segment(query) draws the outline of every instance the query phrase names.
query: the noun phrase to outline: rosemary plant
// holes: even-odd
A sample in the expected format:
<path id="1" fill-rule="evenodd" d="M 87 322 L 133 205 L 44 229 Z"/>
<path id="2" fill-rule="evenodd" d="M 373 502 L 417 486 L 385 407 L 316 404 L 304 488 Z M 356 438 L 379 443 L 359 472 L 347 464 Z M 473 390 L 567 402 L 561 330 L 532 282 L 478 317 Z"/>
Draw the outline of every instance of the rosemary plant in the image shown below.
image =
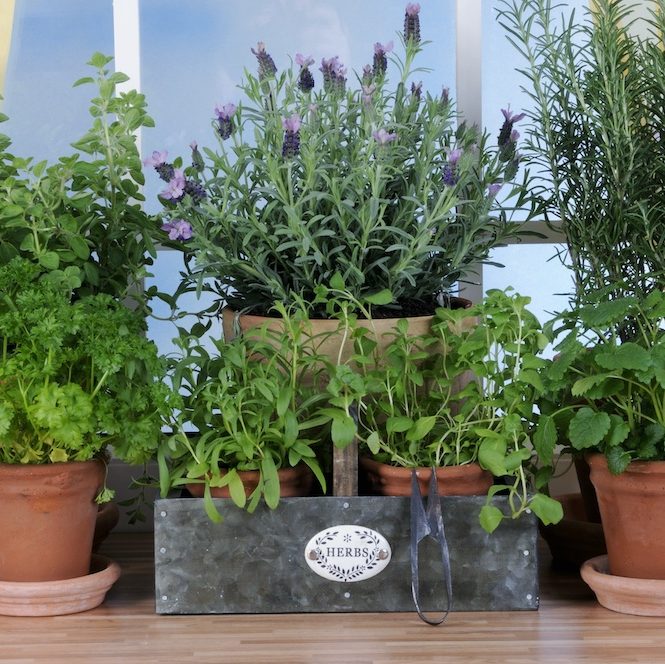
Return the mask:
<path id="1" fill-rule="evenodd" d="M 582 21 L 574 12 L 563 11 L 567 4 L 546 0 L 501 0 L 498 15 L 510 41 L 524 57 L 525 89 L 533 101 L 526 144 L 534 176 L 533 198 L 546 220 L 560 220 L 567 244 L 566 260 L 574 271 L 574 302 L 581 305 L 596 293 L 605 291 L 609 299 L 629 295 L 642 298 L 663 281 L 665 270 L 665 208 L 662 200 L 665 183 L 664 133 L 665 113 L 665 57 L 660 36 L 665 32 L 665 0 L 656 0 L 648 24 L 652 39 L 635 36 L 630 3 L 623 0 L 595 0 Z"/>

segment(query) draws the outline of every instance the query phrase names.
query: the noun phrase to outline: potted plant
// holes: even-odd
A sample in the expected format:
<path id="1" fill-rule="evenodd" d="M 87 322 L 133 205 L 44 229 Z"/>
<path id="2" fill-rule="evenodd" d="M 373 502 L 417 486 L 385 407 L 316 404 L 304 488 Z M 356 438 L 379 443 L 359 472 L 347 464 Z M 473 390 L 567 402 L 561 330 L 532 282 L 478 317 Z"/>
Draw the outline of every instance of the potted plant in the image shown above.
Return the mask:
<path id="1" fill-rule="evenodd" d="M 600 0 L 591 4 L 582 21 L 562 3 L 554 4 L 537 0 L 502 0 L 498 16 L 510 39 L 524 58 L 525 90 L 534 104 L 526 113 L 528 120 L 524 152 L 533 165 L 531 195 L 534 208 L 548 220 L 559 222 L 567 246 L 561 257 L 573 273 L 575 303 L 583 303 L 598 291 L 610 298 L 631 294 L 643 299 L 665 274 L 665 255 L 661 238 L 664 215 L 661 199 L 665 168 L 662 158 L 662 110 L 665 105 L 665 67 L 660 36 L 665 25 L 665 4 L 660 0 L 654 3 L 652 16 L 644 24 L 655 38 L 636 36 L 631 3 L 620 0 Z"/>
<path id="2" fill-rule="evenodd" d="M 73 301 L 69 285 L 51 279 L 34 263 L 18 256 L 0 267 L 0 486 L 2 543 L 0 547 L 0 580 L 5 581 L 49 581 L 82 577 L 89 572 L 97 505 L 113 495 L 105 486 L 107 449 L 123 460 L 138 464 L 148 459 L 156 449 L 162 420 L 169 405 L 167 389 L 160 380 L 165 370 L 153 343 L 146 339 L 143 318 L 106 294 L 84 295 Z"/>
<path id="3" fill-rule="evenodd" d="M 632 296 L 590 304 L 562 316 L 561 328 L 552 328 L 557 332 L 566 331 L 567 335 L 559 345 L 560 358 L 542 370 L 546 399 L 541 403 L 543 413 L 538 424 L 538 434 L 534 437 L 540 457 L 546 463 L 552 463 L 554 445 L 561 442 L 587 455 L 591 468 L 591 479 L 597 492 L 608 553 L 609 570 L 612 575 L 634 578 L 665 579 L 665 535 L 661 527 L 665 483 L 663 476 L 665 461 L 665 384 L 664 380 L 665 344 L 661 323 L 665 307 L 665 296 L 659 288 L 643 299 Z M 631 341 L 624 341 L 620 332 L 628 320 L 631 325 Z M 576 401 L 565 400 L 570 393 Z"/>
<path id="4" fill-rule="evenodd" d="M 660 156 L 665 67 L 658 37 L 663 27 L 663 3 L 659 0 L 642 25 L 648 29 L 649 35 L 637 36 L 630 3 L 619 0 L 601 0 L 592 4 L 583 20 L 548 3 L 529 0 L 501 3 L 499 18 L 513 44 L 524 55 L 528 94 L 535 103 L 529 115 L 525 152 L 536 165 L 532 202 L 548 220 L 559 221 L 568 249 L 560 255 L 572 270 L 574 282 L 573 307 L 631 296 L 644 301 L 655 288 L 660 288 L 663 274 L 661 190 L 665 172 Z M 614 319 L 615 329 L 605 329 L 602 336 L 640 344 L 644 342 L 630 319 Z M 545 407 L 570 413 L 580 400 L 566 389 L 555 392 L 559 401 Z M 576 358 L 577 372 L 594 374 L 593 359 L 585 354 Z M 613 404 L 600 399 L 597 407 L 612 413 Z M 600 330 L 594 325 L 590 335 L 596 339 Z M 554 371 L 565 371 L 562 364 Z"/>
<path id="5" fill-rule="evenodd" d="M 526 308 L 530 299 L 496 290 L 489 292 L 485 300 L 467 310 L 437 309 L 431 332 L 413 337 L 404 321 L 399 321 L 389 345 L 383 350 L 381 363 L 372 357 L 378 346 L 361 327 L 353 332 L 357 351 L 352 358 L 356 370 L 348 365 L 336 366 L 327 388 L 331 406 L 323 412 L 332 421 L 333 441 L 338 445 L 347 445 L 357 436 L 367 457 L 362 463 L 372 473 L 371 488 L 383 491 L 399 470 L 407 469 L 395 486 L 394 495 L 411 495 L 411 469 L 416 469 L 422 492 L 426 492 L 431 469 L 441 472 L 442 493 L 457 495 L 487 494 L 488 500 L 480 514 L 481 525 L 491 533 L 505 516 L 515 517 L 531 509 L 546 523 L 556 522 L 561 516 L 560 505 L 529 483 L 534 454 L 528 430 L 535 417 L 533 404 L 542 387 L 536 370 L 549 362 L 539 357 L 544 339 L 536 319 Z M 491 498 L 502 491 L 508 492 L 510 515 L 491 504 Z M 459 377 L 468 371 L 475 376 L 460 389 Z M 469 316 L 476 318 L 478 325 L 469 325 Z M 345 427 L 350 417 L 358 426 Z M 474 479 L 475 485 L 465 486 L 466 480 Z M 494 486 L 492 476 L 503 480 Z"/>
<path id="6" fill-rule="evenodd" d="M 291 67 L 279 72 L 263 42 L 252 50 L 258 61 L 258 75 L 247 72 L 240 87 L 245 97 L 217 107 L 213 127 L 218 143 L 217 151 L 193 145 L 191 167 L 157 150 L 148 161 L 168 184 L 160 197 L 165 204 L 164 225 L 174 240 L 184 240 L 191 288 L 202 289 L 208 282 L 218 297 L 216 310 L 228 305 L 233 311 L 269 316 L 274 302 L 304 307 L 312 320 L 328 316 L 323 290 L 371 310 L 373 318 L 430 317 L 439 304 L 448 303 L 451 289 L 489 255 L 491 248 L 518 234 L 519 225 L 508 220 L 512 209 L 500 206 L 497 191 L 510 188 L 518 169 L 517 134 L 513 125 L 522 117 L 506 110 L 497 145 L 479 128 L 461 123 L 446 89 L 440 95 L 423 92 L 414 63 L 421 50 L 419 5 L 411 3 L 406 8 L 401 54 L 392 53 L 393 44 L 374 44 L 373 62 L 356 75 L 357 86 L 337 56 L 321 61 L 322 82 L 316 81 L 312 58 L 297 53 Z M 395 72 L 388 73 L 389 60 Z"/>
<path id="7" fill-rule="evenodd" d="M 326 397 L 316 379 L 323 366 L 318 356 L 311 354 L 306 344 L 300 316 L 280 306 L 279 311 L 285 323 L 285 329 L 279 333 L 263 328 L 255 330 L 252 335 L 235 337 L 232 341 L 212 340 L 213 349 L 206 348 L 200 341 L 199 328 L 188 334 L 183 332 L 179 340 L 182 356 L 173 361 L 171 369 L 173 391 L 181 401 L 171 422 L 172 434 L 163 441 L 158 453 L 162 498 L 173 489 L 186 487 L 194 497 L 203 497 L 205 510 L 214 522 L 222 519 L 212 497 L 230 497 L 235 505 L 253 512 L 261 499 L 272 509 L 276 508 L 281 497 L 308 495 L 314 475 L 325 493 L 326 482 L 320 463 L 323 417 L 317 412 Z"/>
<path id="8" fill-rule="evenodd" d="M 43 267 L 43 277 L 69 286 L 76 297 L 103 292 L 119 300 L 131 298 L 134 306 L 146 310 L 148 299 L 139 285 L 156 255 L 155 242 L 169 243 L 167 233 L 161 230 L 153 217 L 143 210 L 141 187 L 144 181 L 135 133 L 139 128 L 153 126 L 153 120 L 147 115 L 144 96 L 134 91 L 118 93 L 116 87 L 128 78 L 121 72 L 110 72 L 110 57 L 95 52 L 88 64 L 96 71 L 94 76 L 81 78 L 75 85 L 95 84 L 99 90 L 91 102 L 92 127 L 82 138 L 73 144 L 75 151 L 51 164 L 31 158 L 18 157 L 9 152 L 10 138 L 0 133 L 0 263 L 4 264 L 19 255 Z"/>

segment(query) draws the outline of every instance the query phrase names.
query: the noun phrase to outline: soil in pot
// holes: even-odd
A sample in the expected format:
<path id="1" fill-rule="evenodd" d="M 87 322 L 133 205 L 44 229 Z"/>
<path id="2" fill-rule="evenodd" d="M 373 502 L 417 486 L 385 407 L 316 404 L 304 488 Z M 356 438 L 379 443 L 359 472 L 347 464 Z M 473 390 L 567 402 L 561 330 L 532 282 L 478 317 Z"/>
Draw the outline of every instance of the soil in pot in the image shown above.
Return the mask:
<path id="1" fill-rule="evenodd" d="M 442 467 L 436 469 L 438 484 L 439 495 L 446 496 L 454 495 L 458 496 L 485 495 L 494 482 L 491 473 L 482 469 L 478 464 L 466 464 L 461 466 Z M 366 476 L 368 490 L 372 493 L 380 495 L 403 496 L 411 496 L 411 480 L 412 468 L 397 467 L 375 461 L 367 457 L 361 457 L 359 463 Z M 416 468 L 416 474 L 420 489 L 421 495 L 428 495 L 431 468 Z"/>
<path id="2" fill-rule="evenodd" d="M 30 465 L 0 464 L 0 534 L 0 580 L 38 582 L 84 577 L 89 572 L 93 537 L 98 509 L 94 500 L 103 485 L 106 468 L 101 460 L 96 461 Z"/>

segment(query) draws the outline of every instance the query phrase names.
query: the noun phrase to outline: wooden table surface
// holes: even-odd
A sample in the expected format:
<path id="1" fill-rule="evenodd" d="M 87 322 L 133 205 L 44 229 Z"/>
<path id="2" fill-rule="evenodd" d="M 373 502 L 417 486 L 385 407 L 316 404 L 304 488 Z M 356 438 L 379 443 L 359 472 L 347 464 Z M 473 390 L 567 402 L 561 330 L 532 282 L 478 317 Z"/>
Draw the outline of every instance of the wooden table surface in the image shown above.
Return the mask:
<path id="1" fill-rule="evenodd" d="M 435 662 L 477 664 L 501 663 L 519 664 L 592 662 L 600 664 L 639 662 L 643 664 L 665 663 L 665 618 L 646 618 L 617 614 L 600 607 L 577 574 L 551 571 L 546 554 L 541 557 L 541 606 L 539 611 L 513 612 L 452 613 L 443 626 L 431 627 L 421 622 L 415 613 L 383 614 L 310 614 L 211 616 L 159 616 L 154 613 L 152 535 L 112 533 L 100 552 L 120 562 L 124 573 L 101 607 L 82 614 L 44 618 L 0 617 L 0 662 L 22 664 L 30 662 L 68 663 L 179 664 L 184 662 L 244 664 L 376 664 L 380 663 L 415 664 Z"/>

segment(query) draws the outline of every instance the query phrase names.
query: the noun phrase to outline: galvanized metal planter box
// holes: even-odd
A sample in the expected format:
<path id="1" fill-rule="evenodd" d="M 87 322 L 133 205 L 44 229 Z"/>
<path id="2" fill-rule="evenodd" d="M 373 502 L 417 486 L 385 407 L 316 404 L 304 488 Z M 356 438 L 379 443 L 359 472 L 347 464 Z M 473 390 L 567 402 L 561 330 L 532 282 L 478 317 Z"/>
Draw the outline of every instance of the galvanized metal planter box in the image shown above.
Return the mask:
<path id="1" fill-rule="evenodd" d="M 216 500 L 225 520 L 220 524 L 211 523 L 205 514 L 201 499 L 165 499 L 155 503 L 156 612 L 166 614 L 413 611 L 409 546 L 409 499 L 396 497 L 353 497 L 317 497 L 282 499 L 277 510 L 271 511 L 262 505 L 251 515 L 235 507 L 229 500 Z M 514 521 L 506 519 L 491 536 L 481 529 L 477 518 L 485 497 L 445 497 L 441 500 L 451 560 L 454 611 L 526 610 L 539 608 L 535 517 L 529 515 Z M 340 581 L 323 578 L 312 570 L 305 557 L 306 544 L 321 530 L 348 524 L 367 528 L 384 535 L 393 552 L 388 566 L 373 577 L 358 581 Z M 428 539 L 420 544 L 420 597 L 423 610 L 433 612 L 444 609 L 446 595 L 436 543 Z M 495 500 L 500 507 L 504 498 Z"/>

